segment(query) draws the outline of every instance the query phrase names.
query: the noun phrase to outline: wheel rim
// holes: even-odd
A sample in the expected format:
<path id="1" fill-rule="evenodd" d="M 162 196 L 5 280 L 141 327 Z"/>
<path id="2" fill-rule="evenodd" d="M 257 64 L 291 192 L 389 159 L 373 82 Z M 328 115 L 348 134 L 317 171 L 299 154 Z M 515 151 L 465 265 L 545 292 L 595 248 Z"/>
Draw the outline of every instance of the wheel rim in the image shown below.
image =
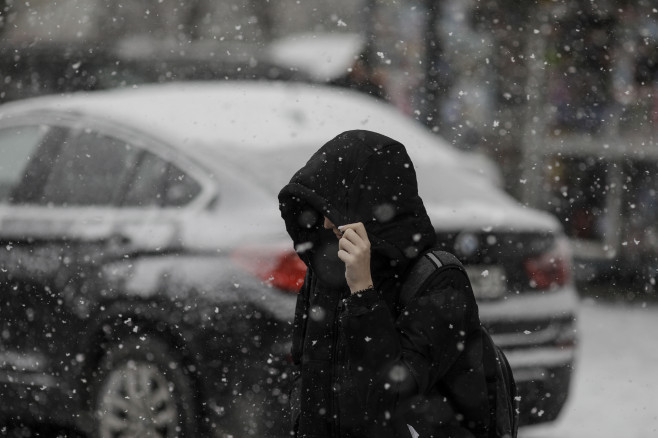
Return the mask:
<path id="1" fill-rule="evenodd" d="M 140 437 L 171 438 L 178 436 L 178 411 L 173 391 L 173 384 L 169 383 L 165 376 L 158 368 L 151 364 L 143 362 L 130 361 L 109 372 L 99 395 L 97 412 L 100 438 L 136 438 Z"/>

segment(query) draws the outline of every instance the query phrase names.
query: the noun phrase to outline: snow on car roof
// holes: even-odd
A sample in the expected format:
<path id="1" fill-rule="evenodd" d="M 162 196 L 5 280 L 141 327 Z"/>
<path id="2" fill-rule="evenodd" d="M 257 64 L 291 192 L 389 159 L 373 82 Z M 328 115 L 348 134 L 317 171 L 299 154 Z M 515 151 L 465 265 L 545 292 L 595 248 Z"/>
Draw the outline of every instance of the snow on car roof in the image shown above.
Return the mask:
<path id="1" fill-rule="evenodd" d="M 45 98 L 29 99 L 22 103 L 24 108 L 56 109 L 93 115 L 113 120 L 159 137 L 171 143 L 218 147 L 229 144 L 235 147 L 257 150 L 275 150 L 302 145 L 319 146 L 344 130 L 355 129 L 366 129 L 380 132 L 402 142 L 417 159 L 439 160 L 447 165 L 457 165 L 464 159 L 463 155 L 415 121 L 403 116 L 393 107 L 356 92 L 328 86 L 296 83 L 266 82 L 228 82 L 222 83 L 190 82 L 140 86 L 135 88 L 75 94 Z M 5 107 L 21 106 L 20 102 Z M 5 113 L 0 107 L 0 118 Z"/>
<path id="2" fill-rule="evenodd" d="M 415 121 L 400 114 L 394 107 L 353 91 L 322 85 L 274 82 L 195 82 L 146 85 L 134 88 L 29 99 L 0 106 L 0 119 L 23 111 L 51 109 L 109 119 L 156 137 L 205 161 L 232 165 L 244 174 L 260 180 L 260 185 L 281 187 L 287 178 L 321 145 L 343 131 L 351 129 L 366 129 L 379 132 L 404 143 L 417 169 L 421 194 L 434 207 L 427 209 L 446 224 L 467 220 L 473 227 L 485 225 L 499 226 L 504 222 L 491 220 L 491 208 L 515 211 L 523 208 L 508 195 L 480 176 L 473 173 L 473 165 L 468 166 L 469 156 L 451 146 Z M 557 227 L 555 220 L 544 213 L 526 214 L 529 226 L 553 229 Z M 453 214 L 456 210 L 472 212 L 468 219 L 462 214 Z M 483 203 L 487 208 L 474 208 Z"/>

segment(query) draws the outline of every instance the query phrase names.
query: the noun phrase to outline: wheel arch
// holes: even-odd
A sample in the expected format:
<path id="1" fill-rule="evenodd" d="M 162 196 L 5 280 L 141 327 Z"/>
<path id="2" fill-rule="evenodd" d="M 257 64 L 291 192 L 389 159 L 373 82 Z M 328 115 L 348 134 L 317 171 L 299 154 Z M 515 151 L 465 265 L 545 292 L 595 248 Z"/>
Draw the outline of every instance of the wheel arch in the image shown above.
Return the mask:
<path id="1" fill-rule="evenodd" d="M 175 324 L 168 319 L 170 313 L 164 308 L 155 311 L 150 302 L 133 302 L 129 303 L 116 303 L 106 308 L 94 321 L 89 327 L 89 335 L 82 351 L 87 352 L 84 366 L 81 372 L 80 385 L 80 392 L 83 404 L 88 409 L 92 407 L 93 385 L 98 369 L 107 353 L 110 346 L 131 338 L 137 338 L 149 335 L 162 341 L 180 362 L 192 384 L 194 393 L 199 394 L 201 382 L 194 370 L 198 369 L 197 358 L 188 341 L 183 329 L 175 330 Z M 201 404 L 199 401 L 196 412 L 200 412 Z"/>

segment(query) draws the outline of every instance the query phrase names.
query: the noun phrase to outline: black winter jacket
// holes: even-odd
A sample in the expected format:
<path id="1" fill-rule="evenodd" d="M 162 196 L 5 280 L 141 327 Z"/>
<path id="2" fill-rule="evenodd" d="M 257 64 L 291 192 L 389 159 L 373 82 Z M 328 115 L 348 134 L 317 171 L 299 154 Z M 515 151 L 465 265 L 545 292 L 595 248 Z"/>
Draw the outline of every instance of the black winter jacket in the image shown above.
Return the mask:
<path id="1" fill-rule="evenodd" d="M 415 170 L 403 145 L 387 137 L 368 131 L 346 131 L 320 148 L 279 193 L 281 214 L 299 255 L 309 268 L 298 298 L 294 322 L 292 355 L 299 372 L 291 396 L 295 432 L 300 437 L 413 437 L 416 432 L 422 437 L 487 437 L 488 412 L 485 378 L 483 374 L 477 305 L 470 289 L 429 284 L 403 310 L 398 302 L 401 285 L 417 257 L 435 245 L 435 232 L 418 194 Z M 337 240 L 331 232 L 323 229 L 323 215 L 337 225 L 363 221 L 371 244 L 371 268 L 375 290 L 351 296 L 344 277 L 345 267 L 337 256 Z"/>

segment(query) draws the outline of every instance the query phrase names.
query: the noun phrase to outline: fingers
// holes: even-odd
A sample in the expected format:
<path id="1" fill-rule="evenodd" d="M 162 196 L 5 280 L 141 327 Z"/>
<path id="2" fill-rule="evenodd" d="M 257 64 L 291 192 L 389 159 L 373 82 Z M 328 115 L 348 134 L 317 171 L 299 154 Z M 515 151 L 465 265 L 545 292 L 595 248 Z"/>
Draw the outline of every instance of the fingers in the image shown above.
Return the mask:
<path id="1" fill-rule="evenodd" d="M 356 223 L 348 224 L 337 227 L 342 232 L 344 237 L 348 237 L 348 239 L 354 243 L 358 243 L 358 240 L 355 239 L 356 236 L 365 242 L 370 243 L 368 237 L 364 224 L 360 222 Z M 356 234 L 355 237 L 352 233 Z"/>
<path id="2" fill-rule="evenodd" d="M 339 242 L 339 247 L 338 256 L 343 262 L 348 263 L 352 263 L 356 262 L 356 260 L 369 254 L 369 250 L 363 242 L 361 247 L 358 246 L 349 241 L 347 238 L 341 238 Z"/>
<path id="3" fill-rule="evenodd" d="M 339 241 L 339 249 L 354 257 L 362 257 L 370 254 L 370 242 L 367 240 L 363 240 L 353 229 L 347 229 Z"/>
<path id="4" fill-rule="evenodd" d="M 359 240 L 356 242 L 351 241 L 349 234 L 347 237 L 344 233 L 343 237 L 339 241 L 339 249 L 344 250 L 352 255 L 359 247 L 364 247 L 363 242 L 358 236 L 352 236 L 352 238 L 356 240 L 355 237 Z"/>
<path id="5" fill-rule="evenodd" d="M 339 240 L 339 246 L 338 257 L 346 264 L 345 277 L 352 293 L 371 287 L 373 283 L 370 268 L 370 243 L 363 223 L 352 223 L 337 228 L 342 232 L 342 236 Z"/>
<path id="6" fill-rule="evenodd" d="M 343 235 L 339 242 L 339 249 L 338 256 L 343 262 L 352 263 L 356 260 L 363 257 L 368 257 L 370 253 L 370 243 L 362 223 L 350 224 L 339 228 L 343 231 Z M 361 230 L 363 234 L 358 234 Z M 365 235 L 365 239 L 361 237 Z"/>

